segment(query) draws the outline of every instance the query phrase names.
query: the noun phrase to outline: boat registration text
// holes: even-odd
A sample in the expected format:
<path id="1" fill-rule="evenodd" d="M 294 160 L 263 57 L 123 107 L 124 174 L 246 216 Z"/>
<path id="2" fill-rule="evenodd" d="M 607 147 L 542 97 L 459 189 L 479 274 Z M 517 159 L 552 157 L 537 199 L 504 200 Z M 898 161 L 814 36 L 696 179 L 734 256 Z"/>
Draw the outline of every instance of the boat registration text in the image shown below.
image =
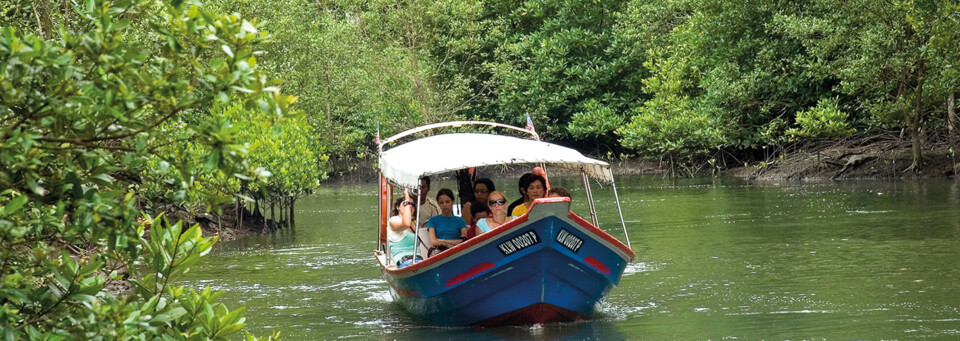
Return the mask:
<path id="1" fill-rule="evenodd" d="M 539 243 L 540 239 L 534 231 L 528 231 L 499 244 L 498 245 L 499 250 L 506 256 Z"/>
<path id="2" fill-rule="evenodd" d="M 583 242 L 580 238 L 569 232 L 565 229 L 561 229 L 556 238 L 556 241 L 576 254 L 583 243 Z"/>

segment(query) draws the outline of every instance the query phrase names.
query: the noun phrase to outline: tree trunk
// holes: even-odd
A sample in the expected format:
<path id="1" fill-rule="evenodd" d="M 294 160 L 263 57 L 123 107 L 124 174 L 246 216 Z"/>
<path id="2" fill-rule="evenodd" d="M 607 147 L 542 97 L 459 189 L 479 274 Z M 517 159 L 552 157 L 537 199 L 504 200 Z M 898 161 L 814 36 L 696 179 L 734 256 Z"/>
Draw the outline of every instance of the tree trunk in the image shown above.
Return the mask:
<path id="1" fill-rule="evenodd" d="M 917 74 L 917 85 L 915 93 L 915 109 L 912 114 L 908 112 L 905 115 L 911 138 L 912 146 L 912 152 L 913 160 L 911 166 L 906 169 L 909 170 L 917 171 L 922 157 L 922 149 L 921 151 L 922 142 L 920 136 L 920 125 L 922 114 L 922 98 L 925 68 L 925 64 L 921 59 Z"/>
<path id="2" fill-rule="evenodd" d="M 288 226 L 292 227 L 295 226 L 295 210 L 294 212 L 295 203 L 296 199 L 294 197 L 290 197 L 289 213 L 289 217 Z"/>
<path id="3" fill-rule="evenodd" d="M 52 32 L 52 24 L 50 20 L 49 12 L 49 8 L 47 0 L 38 0 L 33 3 L 32 6 L 40 31 L 44 38 L 48 40 L 51 38 Z"/>
<path id="4" fill-rule="evenodd" d="M 236 204 L 235 209 L 236 215 L 235 220 L 236 228 L 239 228 L 242 224 L 242 215 L 240 203 L 240 198 L 236 196 Z"/>
<path id="5" fill-rule="evenodd" d="M 954 135 L 955 128 L 956 130 L 960 124 L 956 115 L 955 110 L 955 92 L 951 91 L 948 97 L 947 102 L 947 124 L 949 135 L 952 138 Z"/>
<path id="6" fill-rule="evenodd" d="M 69 31 L 70 25 L 70 15 L 72 10 L 70 2 L 70 0 L 64 0 L 62 4 L 61 10 L 63 19 L 63 27 L 67 29 L 67 31 Z"/>
<path id="7" fill-rule="evenodd" d="M 283 196 L 279 197 L 278 198 L 279 220 L 277 223 L 278 228 L 282 228 L 284 224 L 285 220 L 285 200 Z"/>

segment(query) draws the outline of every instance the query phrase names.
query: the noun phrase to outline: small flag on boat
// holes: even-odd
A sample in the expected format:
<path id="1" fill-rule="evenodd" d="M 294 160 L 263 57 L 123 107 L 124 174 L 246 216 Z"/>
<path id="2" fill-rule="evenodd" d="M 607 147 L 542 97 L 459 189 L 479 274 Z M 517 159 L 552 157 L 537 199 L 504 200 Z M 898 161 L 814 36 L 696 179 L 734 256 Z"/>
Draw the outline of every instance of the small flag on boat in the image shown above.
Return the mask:
<path id="1" fill-rule="evenodd" d="M 380 126 L 378 121 L 377 123 L 377 129 L 375 138 L 375 142 L 377 146 L 379 146 L 381 145 L 380 134 Z"/>
<path id="2" fill-rule="evenodd" d="M 528 112 L 526 115 L 526 125 L 525 129 L 535 133 L 536 132 L 532 121 L 530 116 Z"/>

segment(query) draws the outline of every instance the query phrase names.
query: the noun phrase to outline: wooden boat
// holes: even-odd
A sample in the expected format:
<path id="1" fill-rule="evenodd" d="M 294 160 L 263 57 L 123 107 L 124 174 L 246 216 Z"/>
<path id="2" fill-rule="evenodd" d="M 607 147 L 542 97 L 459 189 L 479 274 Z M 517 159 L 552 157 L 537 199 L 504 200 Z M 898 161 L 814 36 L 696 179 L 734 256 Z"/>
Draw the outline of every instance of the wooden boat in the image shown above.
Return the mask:
<path id="1" fill-rule="evenodd" d="M 375 253 L 392 296 L 403 308 L 424 321 L 438 325 L 476 325 L 489 326 L 571 321 L 590 318 L 606 294 L 617 285 L 626 266 L 636 256 L 629 246 L 599 228 L 590 185 L 590 178 L 610 183 L 617 200 L 612 174 L 608 163 L 588 158 L 572 149 L 540 141 L 535 132 L 498 123 L 461 121 L 431 125 L 409 130 L 384 140 L 380 147 L 379 167 L 380 175 L 379 249 Z M 420 177 L 470 168 L 506 164 L 537 165 L 544 167 L 570 169 L 582 172 L 592 223 L 570 211 L 570 198 L 544 198 L 536 200 L 527 213 L 489 232 L 484 233 L 439 254 L 399 269 L 390 258 L 386 238 L 387 221 L 395 186 L 418 189 Z M 493 134 L 473 133 L 458 133 L 434 135 L 399 144 L 400 140 L 428 130 L 469 125 L 500 128 L 530 134 L 532 139 Z M 472 153 L 467 157 L 460 156 L 468 148 Z M 621 211 L 620 222 L 626 235 Z M 384 148 L 397 142 L 395 148 Z"/>

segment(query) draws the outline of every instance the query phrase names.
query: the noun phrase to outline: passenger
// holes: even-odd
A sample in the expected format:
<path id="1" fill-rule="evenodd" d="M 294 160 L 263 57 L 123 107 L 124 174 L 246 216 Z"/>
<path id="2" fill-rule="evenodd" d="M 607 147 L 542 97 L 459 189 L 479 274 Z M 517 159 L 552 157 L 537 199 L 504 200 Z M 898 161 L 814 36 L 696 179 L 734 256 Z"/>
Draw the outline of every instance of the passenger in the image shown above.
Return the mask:
<path id="1" fill-rule="evenodd" d="M 526 185 L 525 193 L 527 197 L 524 201 L 522 205 L 519 205 L 510 213 L 514 216 L 520 216 L 526 213 L 534 200 L 544 197 L 546 189 L 546 180 L 541 176 L 537 175 L 533 175 L 533 177 L 527 186 Z"/>
<path id="2" fill-rule="evenodd" d="M 487 218 L 489 213 L 489 206 L 485 203 L 478 202 L 472 205 L 470 209 L 472 217 L 472 221 L 469 224 L 467 231 L 468 232 L 467 239 L 474 238 L 477 234 L 476 224 L 480 219 Z"/>
<path id="3" fill-rule="evenodd" d="M 570 193 L 566 188 L 562 187 L 551 187 L 547 194 L 547 197 L 563 197 L 572 198 Z"/>
<path id="4" fill-rule="evenodd" d="M 427 224 L 431 245 L 441 251 L 454 246 L 462 242 L 467 235 L 467 225 L 463 218 L 453 215 L 453 202 L 454 196 L 452 191 L 446 188 L 438 191 L 437 197 L 437 201 L 440 207 L 440 214 L 430 217 Z"/>
<path id="5" fill-rule="evenodd" d="M 404 195 L 395 202 L 393 211 L 388 223 L 387 238 L 389 245 L 391 256 L 391 260 L 395 262 L 396 266 L 400 268 L 410 265 L 414 263 L 414 252 L 416 235 L 413 227 L 412 217 L 414 214 L 415 203 L 410 196 L 409 190 L 404 190 Z M 418 255 L 417 260 L 423 260 Z"/>
<path id="6" fill-rule="evenodd" d="M 468 222 L 477 220 L 472 215 L 473 213 L 471 207 L 477 203 L 485 203 L 488 201 L 488 197 L 491 192 L 495 191 L 494 183 L 489 178 L 480 178 L 475 181 L 474 186 L 474 201 L 463 204 L 462 213 L 464 220 Z"/>
<path id="7" fill-rule="evenodd" d="M 432 217 L 440 214 L 440 207 L 436 201 L 428 196 L 431 180 L 429 176 L 420 177 L 420 185 L 418 217 L 420 227 L 423 228 L 427 226 L 427 220 Z"/>
<path id="8" fill-rule="evenodd" d="M 518 185 L 518 189 L 521 197 L 516 200 L 509 205 L 507 212 L 513 212 L 516 207 L 522 204 L 527 200 L 526 189 L 529 185 L 531 181 L 535 178 L 534 174 L 530 173 L 525 173 L 519 178 Z"/>
<path id="9" fill-rule="evenodd" d="M 478 235 L 496 228 L 513 219 L 514 217 L 506 215 L 506 207 L 507 201 L 504 194 L 498 191 L 495 191 L 489 194 L 488 203 L 491 212 L 489 217 L 478 220 L 476 230 L 476 234 Z"/>

